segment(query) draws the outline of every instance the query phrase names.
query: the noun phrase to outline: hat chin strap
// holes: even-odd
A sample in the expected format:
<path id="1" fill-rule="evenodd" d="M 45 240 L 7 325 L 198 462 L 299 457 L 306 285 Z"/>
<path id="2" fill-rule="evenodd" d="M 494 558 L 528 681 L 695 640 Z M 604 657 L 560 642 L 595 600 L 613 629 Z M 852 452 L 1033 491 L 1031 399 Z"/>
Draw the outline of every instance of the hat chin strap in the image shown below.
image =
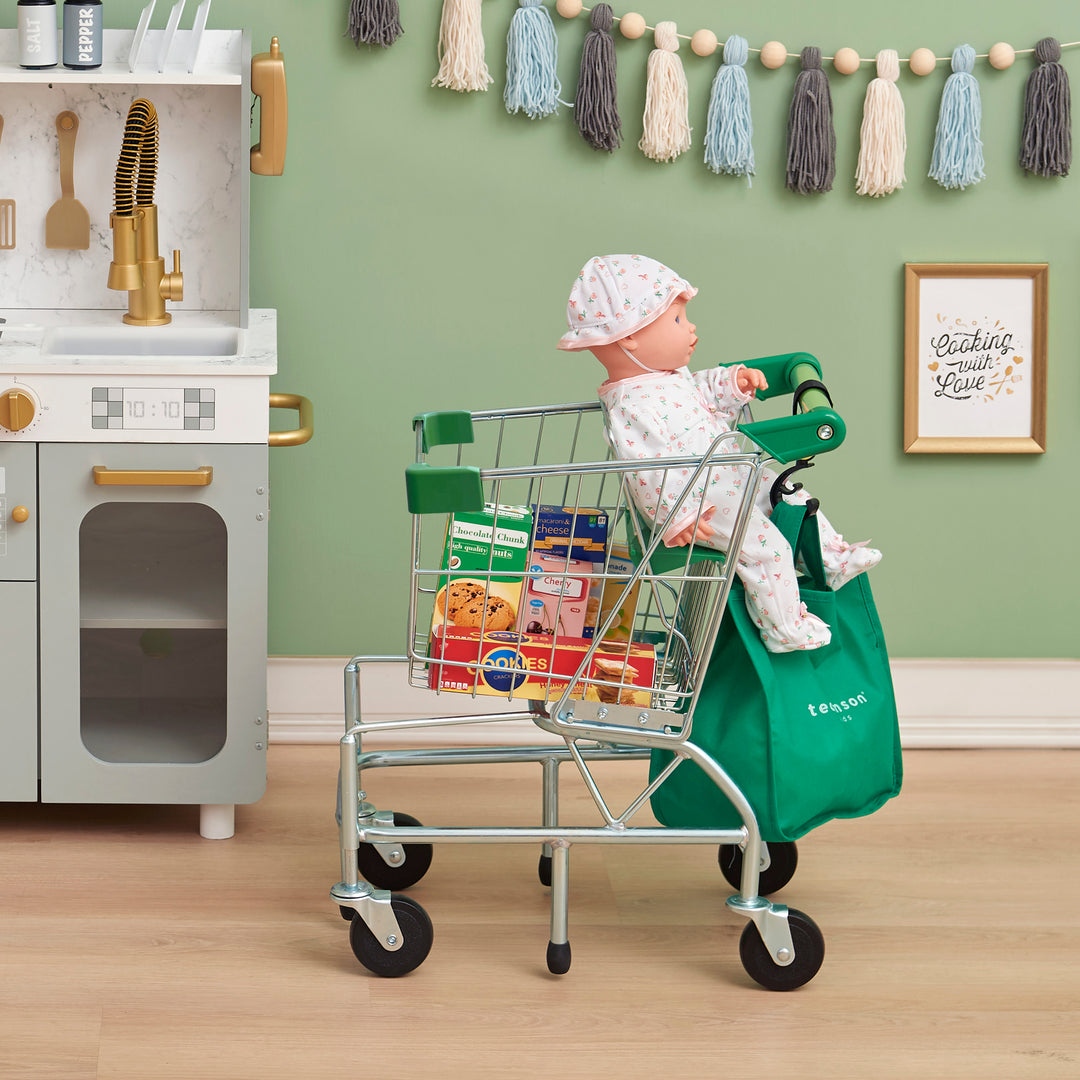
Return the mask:
<path id="1" fill-rule="evenodd" d="M 640 369 L 647 372 L 653 372 L 654 369 L 649 368 L 641 362 L 635 357 L 623 346 L 621 342 L 616 343 L 625 356 L 628 358 Z"/>

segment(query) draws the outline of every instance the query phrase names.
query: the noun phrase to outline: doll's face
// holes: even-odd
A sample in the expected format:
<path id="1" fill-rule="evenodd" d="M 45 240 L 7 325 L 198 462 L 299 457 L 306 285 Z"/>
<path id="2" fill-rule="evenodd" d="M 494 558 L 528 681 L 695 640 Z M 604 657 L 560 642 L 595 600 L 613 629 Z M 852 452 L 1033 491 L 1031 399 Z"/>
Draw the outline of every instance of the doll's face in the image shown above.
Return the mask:
<path id="1" fill-rule="evenodd" d="M 688 297 L 684 295 L 674 301 L 667 310 L 651 323 L 630 335 L 637 348 L 626 345 L 637 360 L 652 370 L 663 371 L 674 371 L 688 364 L 697 343 L 696 326 L 687 318 L 686 309 Z"/>

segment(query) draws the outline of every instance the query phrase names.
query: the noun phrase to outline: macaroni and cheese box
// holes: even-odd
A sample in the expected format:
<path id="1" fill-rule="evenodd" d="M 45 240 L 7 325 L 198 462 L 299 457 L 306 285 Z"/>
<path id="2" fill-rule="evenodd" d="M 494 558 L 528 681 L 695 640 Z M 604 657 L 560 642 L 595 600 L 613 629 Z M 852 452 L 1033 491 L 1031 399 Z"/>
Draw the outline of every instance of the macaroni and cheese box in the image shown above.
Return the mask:
<path id="1" fill-rule="evenodd" d="M 597 508 L 567 507 L 549 504 L 533 505 L 536 526 L 533 553 L 538 556 L 566 559 L 568 553 L 572 559 L 590 562 L 604 562 L 607 543 L 608 516 L 605 511 Z"/>
<path id="2" fill-rule="evenodd" d="M 518 622 L 532 527 L 532 515 L 529 507 L 488 505 L 482 511 L 457 512 L 448 524 L 442 565 L 449 573 L 439 577 L 432 623 L 433 629 L 443 624 L 496 631 L 513 629 Z"/>
<path id="3" fill-rule="evenodd" d="M 592 643 L 586 638 L 559 638 L 510 632 L 487 632 L 443 626 L 433 631 L 430 643 L 429 685 L 432 689 L 549 701 L 561 697 Z M 616 645 L 610 650 L 596 651 L 584 680 L 576 685 L 570 697 L 617 704 L 649 705 L 655 669 L 655 648 L 650 645 Z"/>
<path id="4" fill-rule="evenodd" d="M 530 557 L 523 604 L 517 628 L 526 633 L 563 637 L 592 637 L 596 613 L 593 609 L 590 622 L 589 596 L 590 580 L 588 576 L 598 565 L 587 561 L 562 558 L 548 558 L 537 554 L 534 550 Z"/>

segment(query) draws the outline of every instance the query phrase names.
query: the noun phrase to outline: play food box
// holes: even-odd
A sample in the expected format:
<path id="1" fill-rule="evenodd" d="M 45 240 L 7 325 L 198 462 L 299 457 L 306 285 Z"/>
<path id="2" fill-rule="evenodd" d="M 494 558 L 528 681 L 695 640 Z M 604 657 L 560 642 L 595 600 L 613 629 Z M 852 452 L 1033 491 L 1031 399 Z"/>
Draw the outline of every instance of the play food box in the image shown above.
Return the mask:
<path id="1" fill-rule="evenodd" d="M 534 551 L 530 555 L 524 598 L 518 628 L 525 633 L 564 637 L 592 637 L 597 608 L 589 609 L 590 578 L 586 576 L 594 571 L 598 564 L 581 560 L 543 557 Z"/>
<path id="2" fill-rule="evenodd" d="M 533 506 L 536 525 L 533 554 L 540 557 L 565 559 L 569 553 L 572 559 L 596 563 L 604 561 L 608 535 L 608 516 L 604 510 L 594 508 L 540 504 Z"/>
<path id="3" fill-rule="evenodd" d="M 584 638 L 559 638 L 510 632 L 491 632 L 443 626 L 433 631 L 430 644 L 429 686 L 434 689 L 486 695 L 551 701 L 560 698 L 593 642 Z M 597 651 L 584 678 L 610 684 L 578 683 L 570 697 L 618 704 L 649 705 L 655 669 L 655 651 L 653 645 L 618 645 L 609 650 Z"/>
<path id="4" fill-rule="evenodd" d="M 465 511 L 454 514 L 448 524 L 442 564 L 449 574 L 439 578 L 432 623 L 432 630 L 444 624 L 495 631 L 513 629 L 518 621 L 532 526 L 532 515 L 529 507 L 488 504 L 482 511 Z"/>
<path id="5" fill-rule="evenodd" d="M 636 571 L 636 564 L 630 557 L 626 543 L 613 542 L 607 568 L 608 579 L 593 580 L 590 595 L 590 606 L 598 612 L 594 620 L 594 629 L 602 627 L 610 614 L 617 608 L 616 617 L 604 636 L 605 640 L 626 641 L 631 638 L 640 582 L 635 582 L 625 599 L 620 601 L 627 584 Z"/>

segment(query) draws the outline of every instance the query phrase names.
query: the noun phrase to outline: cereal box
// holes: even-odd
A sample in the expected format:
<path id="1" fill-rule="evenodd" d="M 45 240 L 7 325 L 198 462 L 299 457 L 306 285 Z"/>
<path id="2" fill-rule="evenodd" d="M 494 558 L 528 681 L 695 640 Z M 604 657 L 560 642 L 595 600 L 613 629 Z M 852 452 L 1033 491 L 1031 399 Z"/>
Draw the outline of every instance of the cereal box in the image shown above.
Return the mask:
<path id="1" fill-rule="evenodd" d="M 603 509 L 594 508 L 540 504 L 533 507 L 536 525 L 536 533 L 533 548 L 534 555 L 566 559 L 568 553 L 572 559 L 593 562 L 603 562 L 607 545 L 608 515 Z"/>
<path id="2" fill-rule="evenodd" d="M 442 564 L 450 573 L 438 579 L 432 625 L 433 629 L 444 624 L 497 631 L 512 629 L 518 622 L 533 517 L 528 507 L 487 505 L 483 511 L 457 512 L 448 524 Z"/>
<path id="3" fill-rule="evenodd" d="M 442 626 L 433 631 L 430 644 L 429 686 L 434 689 L 476 694 L 552 701 L 562 696 L 593 642 L 583 638 L 554 638 L 543 635 L 497 632 Z M 619 644 L 596 652 L 582 682 L 576 685 L 570 697 L 617 704 L 650 705 L 656 659 L 653 645 Z"/>
<path id="4" fill-rule="evenodd" d="M 588 618 L 588 605 L 590 581 L 587 575 L 593 572 L 597 564 L 580 560 L 545 557 L 534 552 L 530 556 L 523 604 L 517 628 L 527 633 L 563 637 L 591 637 L 595 619 L 595 611 L 591 624 Z"/>

